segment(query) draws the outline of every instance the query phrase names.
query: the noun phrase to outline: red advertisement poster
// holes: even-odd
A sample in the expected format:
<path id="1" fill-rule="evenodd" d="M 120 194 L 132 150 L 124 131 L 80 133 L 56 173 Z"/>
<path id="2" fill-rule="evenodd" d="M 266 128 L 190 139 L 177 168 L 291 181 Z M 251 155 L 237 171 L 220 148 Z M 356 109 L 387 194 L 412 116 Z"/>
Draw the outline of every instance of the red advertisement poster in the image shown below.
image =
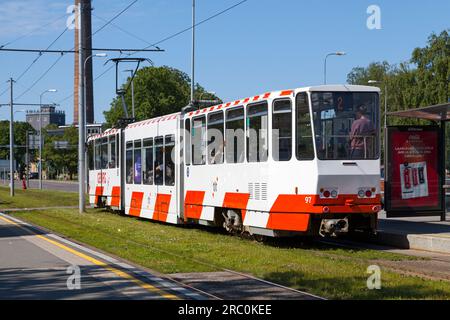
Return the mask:
<path id="1" fill-rule="evenodd" d="M 441 195 L 440 191 L 441 187 L 439 156 L 439 128 L 407 127 L 406 129 L 400 130 L 390 130 L 388 136 L 388 148 L 389 160 L 388 177 L 389 189 L 386 195 L 388 204 L 387 209 L 408 211 L 412 214 L 417 211 L 424 210 L 439 210 L 441 206 Z"/>

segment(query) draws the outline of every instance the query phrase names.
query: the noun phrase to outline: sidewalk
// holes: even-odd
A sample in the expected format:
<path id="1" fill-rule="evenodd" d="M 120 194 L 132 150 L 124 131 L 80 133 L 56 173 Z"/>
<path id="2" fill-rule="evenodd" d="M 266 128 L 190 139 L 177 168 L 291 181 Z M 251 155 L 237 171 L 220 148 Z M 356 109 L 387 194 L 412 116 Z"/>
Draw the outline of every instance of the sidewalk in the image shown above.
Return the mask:
<path id="1" fill-rule="evenodd" d="M 381 244 L 402 248 L 422 250 L 445 253 L 450 254 L 450 213 L 447 213 L 447 221 L 442 222 L 438 216 L 425 217 L 391 218 L 387 219 L 384 211 L 379 213 L 379 220 L 377 242 Z"/>

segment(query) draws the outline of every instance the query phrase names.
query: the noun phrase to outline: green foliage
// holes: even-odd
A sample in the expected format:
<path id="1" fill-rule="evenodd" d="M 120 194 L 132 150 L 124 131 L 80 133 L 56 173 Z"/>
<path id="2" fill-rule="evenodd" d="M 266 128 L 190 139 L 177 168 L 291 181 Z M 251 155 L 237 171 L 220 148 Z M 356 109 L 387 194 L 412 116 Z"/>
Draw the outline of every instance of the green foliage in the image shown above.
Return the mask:
<path id="1" fill-rule="evenodd" d="M 190 79 L 185 73 L 179 70 L 165 66 L 161 67 L 146 67 L 139 70 L 134 79 L 135 117 L 137 121 L 143 120 L 176 112 L 178 112 L 190 102 Z M 105 117 L 108 127 L 113 127 L 119 119 L 124 117 L 122 102 L 119 96 L 112 101 L 110 110 L 104 112 Z M 129 86 L 131 78 L 128 78 L 126 83 L 122 85 L 122 89 L 128 89 L 125 95 L 125 99 L 129 116 L 131 117 L 132 104 L 131 89 Z M 217 99 L 217 97 L 205 93 L 204 89 L 198 83 L 196 86 L 196 100 L 202 96 L 202 99 Z"/>
<path id="2" fill-rule="evenodd" d="M 43 132 L 44 139 L 43 158 L 44 167 L 53 179 L 58 170 L 60 173 L 63 169 L 69 176 L 71 180 L 73 176 L 77 171 L 78 159 L 78 128 L 74 127 L 65 128 L 63 135 L 49 135 L 47 130 L 55 129 L 58 127 L 54 125 L 49 125 Z M 55 149 L 55 141 L 68 141 L 68 149 Z"/>
<path id="3" fill-rule="evenodd" d="M 413 50 L 410 60 L 396 65 L 390 65 L 387 61 L 371 63 L 368 67 L 356 67 L 348 74 L 347 79 L 348 83 L 353 84 L 367 85 L 369 80 L 376 80 L 380 82 L 374 85 L 379 86 L 382 91 L 381 96 L 381 105 L 384 106 L 385 93 L 385 86 L 387 89 L 388 112 L 404 110 L 448 102 L 450 97 L 450 87 L 449 83 L 450 75 L 450 29 L 441 32 L 439 35 L 433 34 L 428 38 L 427 46 L 421 48 L 417 48 Z M 395 117 L 391 117 L 388 121 L 390 125 L 415 124 L 430 124 L 429 121 Z M 446 150 L 447 157 L 446 164 L 447 168 L 450 168 L 450 147 L 448 144 Z M 450 143 L 450 131 L 447 129 L 447 142 Z M 384 108 L 381 108 L 382 118 L 384 118 Z"/>
<path id="4" fill-rule="evenodd" d="M 25 149 L 26 141 L 26 135 L 27 131 L 35 131 L 28 123 L 24 122 L 14 122 L 14 128 L 15 156 L 18 165 L 23 169 L 25 163 L 25 159 L 26 147 Z M 0 159 L 5 159 L 9 158 L 9 144 L 10 140 L 9 127 L 9 121 L 0 121 Z"/>

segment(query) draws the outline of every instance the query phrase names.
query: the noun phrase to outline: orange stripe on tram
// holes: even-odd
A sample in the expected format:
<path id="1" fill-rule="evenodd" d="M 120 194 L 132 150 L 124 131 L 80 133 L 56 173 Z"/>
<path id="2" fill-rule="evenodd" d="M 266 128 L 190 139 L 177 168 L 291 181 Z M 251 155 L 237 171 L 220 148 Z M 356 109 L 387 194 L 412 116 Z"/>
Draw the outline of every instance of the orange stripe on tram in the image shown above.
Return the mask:
<path id="1" fill-rule="evenodd" d="M 299 209 L 304 208 L 305 202 L 305 196 L 293 195 L 279 195 L 276 200 L 271 209 L 269 215 L 269 219 L 267 225 L 267 229 L 279 230 L 302 231 L 307 231 L 308 229 L 310 215 L 306 214 L 298 213 Z"/>
<path id="2" fill-rule="evenodd" d="M 159 221 L 166 222 L 170 204 L 171 196 L 171 194 L 157 194 L 155 206 L 155 211 L 156 217 L 154 214 L 154 219 Z"/>
<path id="3" fill-rule="evenodd" d="M 129 215 L 139 217 L 141 212 L 142 207 L 142 203 L 144 194 L 143 192 L 132 192 L 131 201 L 130 206 Z"/>
<path id="4" fill-rule="evenodd" d="M 111 206 L 118 207 L 120 206 L 120 202 L 121 190 L 120 186 L 114 186 L 112 189 L 112 193 Z"/>
<path id="5" fill-rule="evenodd" d="M 243 221 L 245 218 L 246 211 L 247 205 L 250 195 L 249 193 L 230 193 L 226 192 L 225 195 L 223 203 L 223 207 L 225 208 L 236 209 L 241 209 L 242 219 Z"/>
<path id="6" fill-rule="evenodd" d="M 185 199 L 184 212 L 185 218 L 200 219 L 203 207 L 203 204 L 205 193 L 204 191 L 188 191 L 187 190 Z"/>

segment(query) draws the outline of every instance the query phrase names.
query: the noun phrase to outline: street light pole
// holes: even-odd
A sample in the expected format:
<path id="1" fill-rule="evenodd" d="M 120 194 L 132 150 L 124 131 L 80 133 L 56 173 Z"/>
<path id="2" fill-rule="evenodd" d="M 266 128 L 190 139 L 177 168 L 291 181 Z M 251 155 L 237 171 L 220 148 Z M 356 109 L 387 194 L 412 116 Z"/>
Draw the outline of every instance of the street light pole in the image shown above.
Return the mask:
<path id="1" fill-rule="evenodd" d="M 78 171 L 79 193 L 79 212 L 84 214 L 85 210 L 86 176 L 86 170 L 85 166 L 86 160 L 85 146 L 86 134 L 86 119 L 85 115 L 86 105 L 86 70 L 85 70 L 87 61 L 93 57 L 104 57 L 108 56 L 104 53 L 99 53 L 97 54 L 93 54 L 87 57 L 83 62 L 82 72 L 82 76 L 81 105 L 79 109 L 79 120 L 78 125 L 79 133 L 78 156 Z"/>
<path id="2" fill-rule="evenodd" d="M 40 94 L 40 100 L 39 107 L 40 107 L 39 114 L 39 124 L 40 122 L 39 129 L 39 189 L 43 190 L 42 179 L 42 150 L 43 146 L 42 131 L 42 98 L 45 93 L 52 92 L 57 92 L 57 90 L 55 89 L 48 89 Z"/>
<path id="3" fill-rule="evenodd" d="M 135 109 L 134 92 L 134 81 L 133 77 L 134 73 L 134 70 L 126 70 L 123 72 L 130 72 L 131 74 L 131 85 L 132 103 L 132 118 L 135 119 Z"/>
<path id="4" fill-rule="evenodd" d="M 13 85 L 14 81 L 11 77 L 9 81 L 10 83 L 10 196 L 13 197 L 14 195 L 14 123 L 14 119 L 13 104 L 14 106 L 13 99 Z"/>
<path id="5" fill-rule="evenodd" d="M 195 86 L 195 0 L 192 0 L 192 43 L 191 72 L 191 104 L 195 103 L 194 102 Z"/>
<path id="6" fill-rule="evenodd" d="M 338 56 L 342 56 L 346 55 L 346 52 L 338 51 L 339 52 L 335 52 L 327 54 L 325 58 L 324 65 L 324 84 L 327 84 L 327 61 L 328 57 L 333 55 Z"/>

